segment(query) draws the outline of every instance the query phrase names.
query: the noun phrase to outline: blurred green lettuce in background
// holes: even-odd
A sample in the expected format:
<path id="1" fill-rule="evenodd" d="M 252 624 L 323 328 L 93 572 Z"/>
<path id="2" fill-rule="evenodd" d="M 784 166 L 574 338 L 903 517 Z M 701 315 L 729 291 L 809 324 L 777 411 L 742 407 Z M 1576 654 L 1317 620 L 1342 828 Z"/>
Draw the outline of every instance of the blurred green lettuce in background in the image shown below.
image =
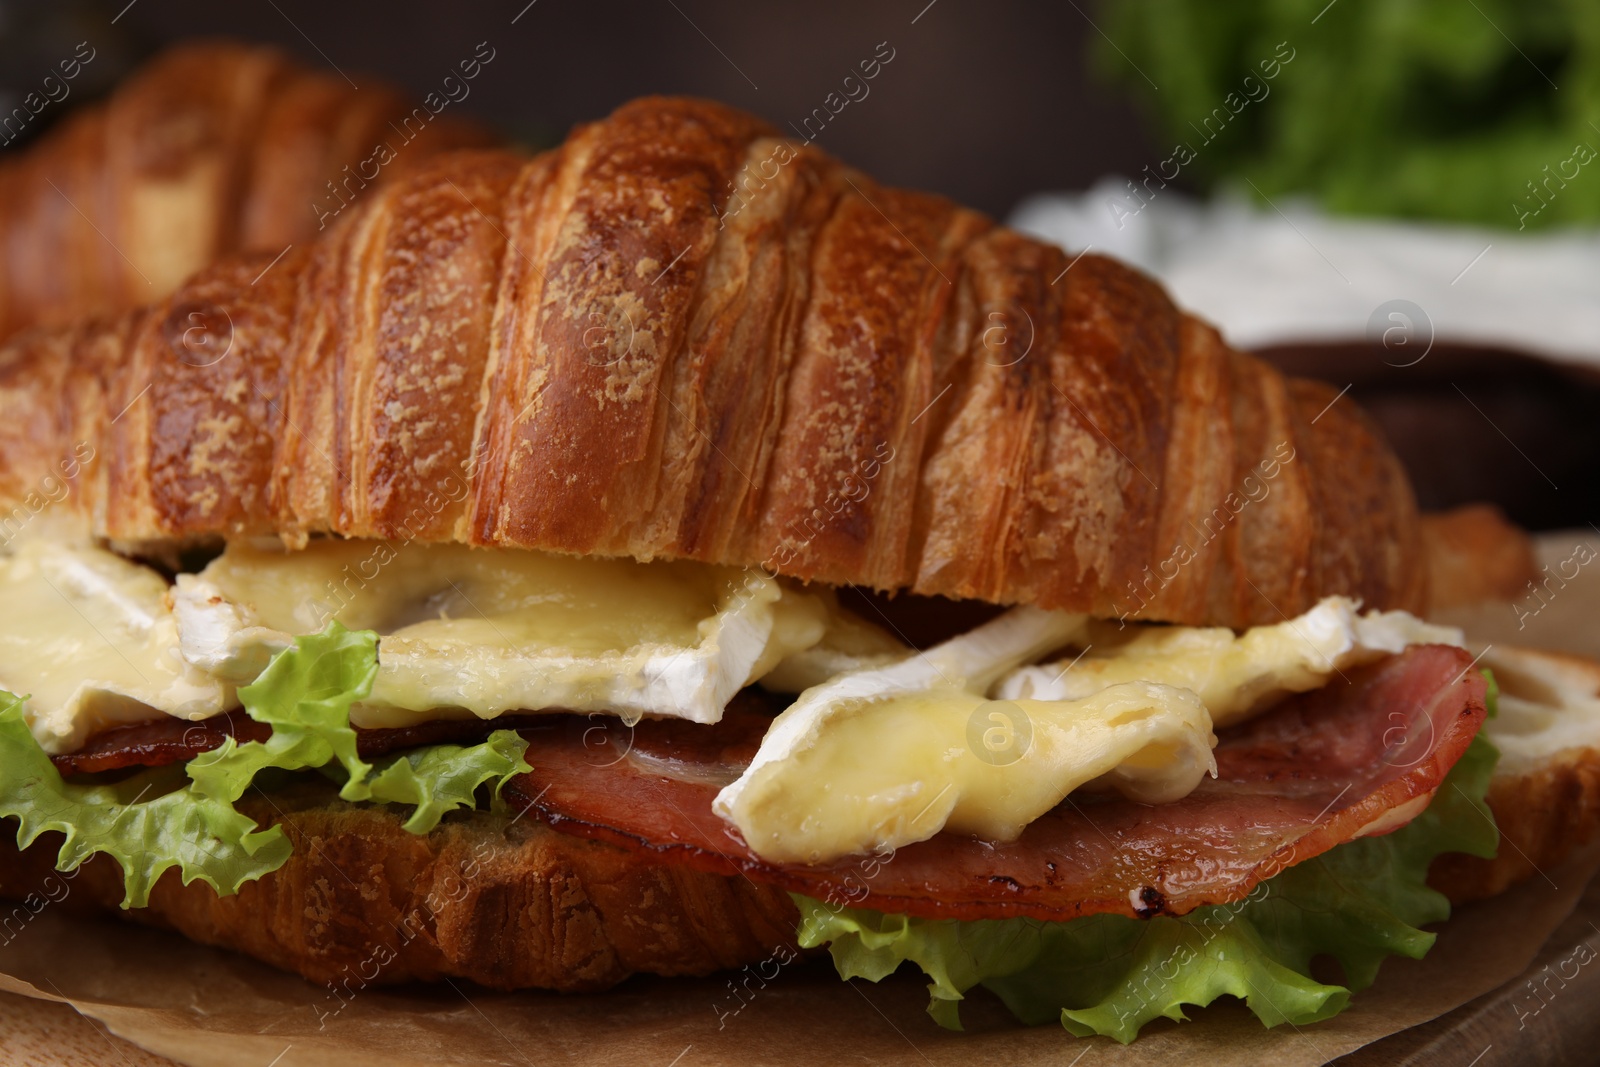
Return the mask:
<path id="1" fill-rule="evenodd" d="M 1103 74 L 1142 94 L 1166 133 L 1194 157 L 1183 169 L 1184 178 L 1204 184 L 1251 181 L 1267 196 L 1304 191 L 1336 212 L 1438 219 L 1529 229 L 1600 220 L 1600 4 L 1593 0 L 1327 0 L 1109 0 L 1100 6 L 1096 65 Z M 1262 63 L 1292 52 L 1293 59 L 1276 69 Z"/>

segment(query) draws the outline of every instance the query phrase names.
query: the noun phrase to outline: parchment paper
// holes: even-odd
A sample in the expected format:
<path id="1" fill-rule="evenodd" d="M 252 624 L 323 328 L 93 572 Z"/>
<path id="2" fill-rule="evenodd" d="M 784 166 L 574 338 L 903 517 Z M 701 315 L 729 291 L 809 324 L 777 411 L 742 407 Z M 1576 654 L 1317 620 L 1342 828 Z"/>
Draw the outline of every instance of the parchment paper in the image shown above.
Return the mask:
<path id="1" fill-rule="evenodd" d="M 713 1064 L 959 1063 L 976 1062 L 1149 1065 L 1206 1062 L 1285 1065 L 1320 1064 L 1478 999 L 1521 975 L 1572 911 L 1600 865 L 1600 853 L 1591 852 L 1491 900 L 1459 908 L 1424 961 L 1388 960 L 1375 986 L 1357 996 L 1350 1011 L 1313 1027 L 1266 1030 L 1236 1001 L 1191 1011 L 1192 1023 L 1155 1022 L 1129 1047 L 1101 1038 L 1077 1040 L 1056 1026 L 1022 1028 L 980 990 L 963 1009 L 967 1033 L 946 1033 L 927 1017 L 925 982 L 905 971 L 879 984 L 839 981 L 827 960 L 791 963 L 762 987 L 736 998 L 726 977 L 691 980 L 638 977 L 602 995 L 495 994 L 461 984 L 362 990 L 342 1001 L 327 990 L 240 956 L 126 923 L 82 920 L 48 907 L 0 950 L 0 991 L 67 1003 L 140 1046 L 194 1067 L 294 1067 L 335 1063 L 343 1067 L 442 1067 L 459 1064 L 650 1064 L 673 1067 Z M 1581 584 L 1573 583 L 1522 630 L 1510 605 L 1499 605 L 1523 643 L 1600 649 L 1600 560 Z M 1579 534 L 1544 538 L 1540 551 L 1565 559 Z M 1528 637 L 1559 630 L 1559 640 L 1535 641 Z M 1566 601 L 1559 629 L 1554 607 Z"/>
<path id="2" fill-rule="evenodd" d="M 1600 1013 L 1593 1010 L 1600 997 L 1600 882 L 1593 879 L 1578 904 L 1523 974 L 1504 986 L 1432 1022 L 1417 1026 L 1365 1047 L 1335 1062 L 1338 1067 L 1517 1067 L 1524 1064 L 1593 1064 L 1600 1045 Z"/>
<path id="3" fill-rule="evenodd" d="M 1569 913 L 1600 863 L 1591 855 L 1516 888 L 1502 898 L 1460 908 L 1423 961 L 1390 960 L 1376 983 L 1345 1014 L 1311 1028 L 1266 1030 L 1237 1002 L 1193 1011 L 1194 1023 L 1152 1023 L 1131 1047 L 1101 1038 L 1078 1040 L 1056 1026 L 1021 1028 L 981 992 L 969 999 L 966 1034 L 946 1033 L 927 1017 L 925 983 L 905 972 L 880 984 L 839 982 L 827 960 L 791 965 L 733 1014 L 726 979 L 677 980 L 638 978 L 600 995 L 493 994 L 463 985 L 360 990 L 336 1016 L 321 1016 L 339 1003 L 325 989 L 231 953 L 199 946 L 168 934 L 116 922 L 85 922 L 45 911 L 0 954 L 0 990 L 66 1001 L 128 1040 L 193 1067 L 295 1067 L 336 1063 L 344 1067 L 440 1067 L 471 1064 L 673 1065 L 1005 1062 L 1011 1064 L 1109 1062 L 1128 1065 L 1202 1063 L 1316 1065 L 1462 1005 L 1518 976 Z"/>

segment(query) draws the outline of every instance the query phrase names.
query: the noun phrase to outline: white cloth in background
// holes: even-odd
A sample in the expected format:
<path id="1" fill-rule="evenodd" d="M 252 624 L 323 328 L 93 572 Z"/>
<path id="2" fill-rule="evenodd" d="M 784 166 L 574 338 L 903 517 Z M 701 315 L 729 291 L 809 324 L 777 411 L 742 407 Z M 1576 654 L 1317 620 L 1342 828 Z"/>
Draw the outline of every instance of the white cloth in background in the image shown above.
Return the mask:
<path id="1" fill-rule="evenodd" d="M 1035 195 L 1020 205 L 1009 221 L 1011 226 L 1077 253 L 1087 248 L 1130 262 L 1163 281 L 1179 304 L 1218 325 L 1232 345 L 1246 349 L 1286 343 L 1375 340 L 1396 327 L 1418 331 L 1405 340 L 1426 341 L 1430 324 L 1433 339 L 1505 348 L 1600 366 L 1600 229 L 1568 230 L 1530 235 L 1468 226 L 1334 217 L 1303 200 L 1278 199 L 1272 207 L 1232 194 L 1201 203 L 1164 188 L 1140 206 L 1123 178 L 1106 178 L 1084 193 Z"/>

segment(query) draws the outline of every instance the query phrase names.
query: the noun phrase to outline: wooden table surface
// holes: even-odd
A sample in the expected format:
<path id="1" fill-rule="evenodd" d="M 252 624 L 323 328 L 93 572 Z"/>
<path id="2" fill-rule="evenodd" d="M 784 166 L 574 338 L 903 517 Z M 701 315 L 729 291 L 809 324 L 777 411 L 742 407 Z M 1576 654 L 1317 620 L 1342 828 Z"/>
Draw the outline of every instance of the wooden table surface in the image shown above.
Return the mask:
<path id="1" fill-rule="evenodd" d="M 79 1014 L 67 1005 L 0 993 L 0 1064 L 10 1067 L 77 1067 L 81 1065 L 105 1065 L 109 1067 L 173 1067 L 172 1062 L 107 1033 L 100 1024 Z"/>

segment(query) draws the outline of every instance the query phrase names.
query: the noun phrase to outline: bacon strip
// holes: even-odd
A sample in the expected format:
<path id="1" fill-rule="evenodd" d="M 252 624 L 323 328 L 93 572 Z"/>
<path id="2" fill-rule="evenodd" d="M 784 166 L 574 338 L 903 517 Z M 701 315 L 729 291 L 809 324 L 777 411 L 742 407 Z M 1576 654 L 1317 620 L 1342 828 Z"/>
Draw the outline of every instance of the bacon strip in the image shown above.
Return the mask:
<path id="1" fill-rule="evenodd" d="M 230 736 L 241 742 L 267 740 L 272 728 L 253 720 L 241 709 L 221 715 L 194 722 L 163 716 L 157 719 L 115 727 L 92 736 L 79 751 L 50 757 L 62 775 L 104 773 L 136 767 L 159 767 L 185 761 L 220 746 Z M 472 716 L 435 720 L 400 728 L 356 729 L 358 754 L 368 760 L 397 751 L 442 743 L 473 744 L 483 741 L 492 732 L 505 729 L 549 729 L 553 724 L 581 745 L 593 747 L 604 743 L 605 723 L 616 721 L 595 712 L 586 716 L 541 714 L 505 715 L 487 721 Z M 729 713 L 752 717 L 763 724 L 784 705 L 781 700 L 752 689 L 737 694 L 729 706 Z"/>
<path id="2" fill-rule="evenodd" d="M 667 862 L 716 873 L 732 873 L 832 902 L 930 918 L 980 919 L 1025 916 L 1054 921 L 1103 912 L 1145 917 L 1240 899 L 1258 882 L 1359 835 L 1394 830 L 1419 812 L 1480 727 L 1485 714 L 1485 685 L 1466 652 L 1445 646 L 1420 646 L 1357 671 L 1319 691 L 1292 698 L 1265 716 L 1219 735 L 1218 776 L 1178 803 L 1146 807 L 1110 794 L 1077 792 L 1013 842 L 999 845 L 948 834 L 901 849 L 891 857 L 867 856 L 816 867 L 770 864 L 751 852 L 736 830 L 712 813 L 711 800 L 753 757 L 774 709 L 752 690 L 742 694 L 715 728 L 673 720 L 647 721 L 631 729 L 606 716 L 548 715 L 441 721 L 404 729 L 358 731 L 363 758 L 424 744 L 474 742 L 494 729 L 518 728 L 530 743 L 527 756 L 535 771 L 507 783 L 505 798 L 563 832 L 613 844 Z M 200 723 L 167 720 L 111 730 L 77 753 L 53 758 L 65 774 L 174 763 L 217 746 L 229 733 L 245 741 L 266 736 L 267 729 L 237 713 Z"/>
<path id="3" fill-rule="evenodd" d="M 230 736 L 242 742 L 267 740 L 273 732 L 269 726 L 250 719 L 244 711 L 237 710 L 205 720 L 190 722 L 169 717 L 118 727 L 93 736 L 79 751 L 50 757 L 62 775 L 102 773 L 136 767 L 157 767 L 185 761 L 220 746 Z M 540 720 L 535 716 L 525 715 L 486 720 L 475 718 L 436 720 L 404 728 L 356 729 L 358 754 L 368 760 L 396 751 L 443 743 L 470 744 L 480 742 L 492 731 L 533 725 Z"/>
<path id="4" fill-rule="evenodd" d="M 509 782 L 505 793 L 553 827 L 708 871 L 733 872 L 815 898 L 926 918 L 980 919 L 1025 916 L 1054 921 L 1103 912 L 1145 917 L 1240 899 L 1262 880 L 1360 835 L 1394 830 L 1419 813 L 1474 736 L 1485 715 L 1485 684 L 1464 651 L 1446 646 L 1419 646 L 1358 671 L 1322 690 L 1292 698 L 1266 716 L 1223 733 L 1216 753 L 1220 775 L 1177 803 L 1147 807 L 1110 794 L 1077 793 L 1028 828 L 1015 843 L 994 844 L 948 834 L 900 849 L 893 857 L 864 857 L 813 867 L 770 864 L 751 852 L 735 830 L 711 811 L 712 797 L 752 754 L 765 724 L 756 716 L 730 715 L 714 730 L 684 724 L 642 723 L 633 733 L 614 728 L 606 745 L 586 744 L 555 728 L 527 733 L 534 772 Z"/>

